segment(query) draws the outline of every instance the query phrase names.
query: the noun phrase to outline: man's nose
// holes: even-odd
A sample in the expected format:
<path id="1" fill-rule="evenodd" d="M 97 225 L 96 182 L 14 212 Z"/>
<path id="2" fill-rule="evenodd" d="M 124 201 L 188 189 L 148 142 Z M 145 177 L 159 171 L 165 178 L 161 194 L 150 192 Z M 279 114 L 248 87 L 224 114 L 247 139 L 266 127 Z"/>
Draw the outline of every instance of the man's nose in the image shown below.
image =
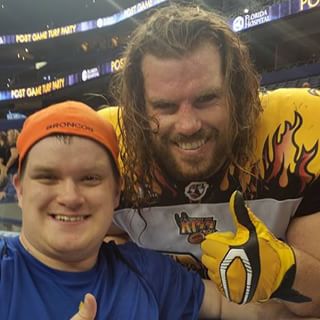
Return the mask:
<path id="1" fill-rule="evenodd" d="M 71 209 L 76 209 L 82 205 L 84 201 L 84 197 L 79 186 L 77 184 L 73 179 L 66 179 L 61 182 L 58 187 L 59 187 L 57 199 L 58 203 Z"/>
<path id="2" fill-rule="evenodd" d="M 188 136 L 192 135 L 200 130 L 202 123 L 197 111 L 191 104 L 187 103 L 180 105 L 179 109 L 177 113 L 177 117 L 175 125 L 177 132 L 184 135 Z"/>

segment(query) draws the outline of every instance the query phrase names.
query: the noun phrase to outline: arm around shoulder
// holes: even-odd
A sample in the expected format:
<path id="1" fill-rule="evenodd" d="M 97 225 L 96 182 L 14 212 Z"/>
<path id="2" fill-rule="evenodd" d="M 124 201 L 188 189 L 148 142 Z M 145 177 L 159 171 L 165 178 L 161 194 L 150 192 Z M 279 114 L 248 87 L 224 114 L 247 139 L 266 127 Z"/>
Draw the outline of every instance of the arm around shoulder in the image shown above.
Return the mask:
<path id="1" fill-rule="evenodd" d="M 312 298 L 312 302 L 304 303 L 286 303 L 290 310 L 301 316 L 307 316 L 320 317 L 320 251 L 319 247 L 320 239 L 320 234 L 319 230 L 320 222 L 320 212 L 293 219 L 288 228 L 287 237 L 288 243 L 293 247 L 295 254 L 297 267 L 294 288 L 308 297 Z"/>
<path id="2" fill-rule="evenodd" d="M 128 235 L 121 229 L 119 228 L 114 224 L 112 224 L 109 229 L 104 239 L 104 242 L 108 242 L 113 241 L 117 244 L 122 244 L 127 242 L 131 240 L 130 239 Z"/>
<path id="3" fill-rule="evenodd" d="M 245 320 L 252 320 L 289 319 L 293 320 L 296 319 L 305 319 L 294 314 L 282 303 L 274 300 L 264 303 L 250 303 L 242 305 L 230 302 L 219 293 L 214 283 L 209 280 L 204 280 L 205 292 L 203 302 L 200 311 L 200 319 Z"/>

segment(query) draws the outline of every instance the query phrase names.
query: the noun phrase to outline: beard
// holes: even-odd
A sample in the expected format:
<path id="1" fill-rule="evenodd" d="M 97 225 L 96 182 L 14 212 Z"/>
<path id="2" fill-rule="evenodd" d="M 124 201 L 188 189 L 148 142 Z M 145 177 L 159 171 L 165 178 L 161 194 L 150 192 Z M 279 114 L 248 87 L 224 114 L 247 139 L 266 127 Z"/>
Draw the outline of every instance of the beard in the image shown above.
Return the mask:
<path id="1" fill-rule="evenodd" d="M 191 136 L 177 135 L 171 138 L 169 133 L 165 133 L 160 136 L 159 134 L 155 134 L 152 136 L 151 145 L 154 157 L 159 167 L 177 181 L 186 182 L 206 179 L 211 176 L 219 170 L 229 154 L 230 146 L 227 141 L 226 135 L 214 128 L 203 129 Z M 202 152 L 196 153 L 192 156 L 188 156 L 184 157 L 174 152 L 174 148 L 178 148 L 178 144 L 183 143 L 191 143 L 204 140 L 211 145 L 206 152 Z"/>

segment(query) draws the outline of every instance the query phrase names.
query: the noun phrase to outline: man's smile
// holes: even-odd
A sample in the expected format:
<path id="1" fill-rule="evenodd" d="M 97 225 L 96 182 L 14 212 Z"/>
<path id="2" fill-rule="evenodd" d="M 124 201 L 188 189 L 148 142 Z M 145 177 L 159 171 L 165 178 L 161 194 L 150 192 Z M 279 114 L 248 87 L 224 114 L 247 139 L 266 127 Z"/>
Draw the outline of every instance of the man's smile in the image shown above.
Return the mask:
<path id="1" fill-rule="evenodd" d="M 90 215 L 70 215 L 54 214 L 50 214 L 50 216 L 56 220 L 64 222 L 78 222 L 86 220 L 89 216 Z"/>
<path id="2" fill-rule="evenodd" d="M 190 142 L 176 142 L 176 145 L 180 148 L 184 150 L 194 150 L 198 149 L 206 143 L 206 141 L 205 139 L 201 139 L 201 140 Z"/>

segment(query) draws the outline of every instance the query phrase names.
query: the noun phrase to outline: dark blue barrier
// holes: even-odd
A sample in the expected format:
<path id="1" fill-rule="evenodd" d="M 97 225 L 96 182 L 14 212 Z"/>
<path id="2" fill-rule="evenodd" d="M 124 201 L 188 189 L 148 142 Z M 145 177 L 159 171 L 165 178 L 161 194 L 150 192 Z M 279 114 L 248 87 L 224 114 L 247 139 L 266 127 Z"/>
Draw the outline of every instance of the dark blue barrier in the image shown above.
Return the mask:
<path id="1" fill-rule="evenodd" d="M 310 77 L 316 75 L 320 75 L 320 63 L 316 63 L 314 64 L 309 64 L 293 67 L 289 69 L 282 69 L 280 70 L 262 74 L 261 85 L 264 86 L 270 84 L 275 83 L 292 80 L 308 77 Z"/>

